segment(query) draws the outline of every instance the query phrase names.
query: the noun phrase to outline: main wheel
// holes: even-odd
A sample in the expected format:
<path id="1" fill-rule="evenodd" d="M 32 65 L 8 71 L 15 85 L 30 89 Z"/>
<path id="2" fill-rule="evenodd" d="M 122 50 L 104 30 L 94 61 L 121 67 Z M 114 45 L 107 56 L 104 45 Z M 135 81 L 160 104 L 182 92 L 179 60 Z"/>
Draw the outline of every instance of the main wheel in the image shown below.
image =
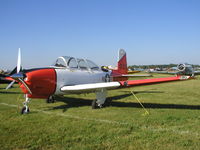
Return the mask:
<path id="1" fill-rule="evenodd" d="M 96 109 L 98 105 L 97 105 L 96 101 L 98 101 L 96 99 L 92 101 L 92 109 Z"/>
<path id="2" fill-rule="evenodd" d="M 21 114 L 26 114 L 30 112 L 29 107 L 26 112 L 26 107 L 23 107 L 21 111 Z"/>
<path id="3" fill-rule="evenodd" d="M 46 98 L 46 102 L 49 103 L 54 103 L 55 101 L 53 96 L 50 96 L 47 100 Z"/>

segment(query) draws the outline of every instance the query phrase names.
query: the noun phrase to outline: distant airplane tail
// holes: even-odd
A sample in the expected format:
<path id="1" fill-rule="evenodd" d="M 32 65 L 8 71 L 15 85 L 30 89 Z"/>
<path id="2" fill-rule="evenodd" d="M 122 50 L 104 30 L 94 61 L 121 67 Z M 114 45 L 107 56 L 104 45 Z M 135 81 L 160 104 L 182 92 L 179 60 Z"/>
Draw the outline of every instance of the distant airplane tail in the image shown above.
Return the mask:
<path id="1" fill-rule="evenodd" d="M 120 49 L 119 51 L 118 62 L 118 66 L 116 71 L 119 73 L 123 74 L 127 74 L 128 72 L 127 62 L 126 53 L 124 49 Z"/>

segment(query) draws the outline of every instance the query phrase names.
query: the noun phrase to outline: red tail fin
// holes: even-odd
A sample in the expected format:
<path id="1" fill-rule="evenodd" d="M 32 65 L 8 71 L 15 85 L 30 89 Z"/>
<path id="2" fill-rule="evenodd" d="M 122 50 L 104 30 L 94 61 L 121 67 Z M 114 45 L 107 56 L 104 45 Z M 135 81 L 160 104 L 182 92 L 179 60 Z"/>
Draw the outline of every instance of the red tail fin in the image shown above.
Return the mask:
<path id="1" fill-rule="evenodd" d="M 124 49 L 120 49 L 119 51 L 119 55 L 118 66 L 117 72 L 123 74 L 127 74 L 128 72 L 127 64 L 126 53 Z"/>
<path id="2" fill-rule="evenodd" d="M 127 63 L 126 54 L 125 50 L 121 49 L 119 51 L 118 65 L 117 69 L 112 70 L 112 73 L 113 81 L 124 81 L 128 80 L 128 77 L 126 77 L 122 76 L 128 73 Z"/>

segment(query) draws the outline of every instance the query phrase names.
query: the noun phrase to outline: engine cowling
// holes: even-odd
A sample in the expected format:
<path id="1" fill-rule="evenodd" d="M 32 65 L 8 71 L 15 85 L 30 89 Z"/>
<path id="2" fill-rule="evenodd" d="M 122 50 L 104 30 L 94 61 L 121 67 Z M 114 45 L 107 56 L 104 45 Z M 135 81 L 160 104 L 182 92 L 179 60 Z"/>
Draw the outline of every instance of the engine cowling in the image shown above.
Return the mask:
<path id="1" fill-rule="evenodd" d="M 179 74 L 183 75 L 187 75 L 192 76 L 194 75 L 194 70 L 192 66 L 188 64 L 178 64 L 177 69 L 178 67 L 179 73 Z"/>

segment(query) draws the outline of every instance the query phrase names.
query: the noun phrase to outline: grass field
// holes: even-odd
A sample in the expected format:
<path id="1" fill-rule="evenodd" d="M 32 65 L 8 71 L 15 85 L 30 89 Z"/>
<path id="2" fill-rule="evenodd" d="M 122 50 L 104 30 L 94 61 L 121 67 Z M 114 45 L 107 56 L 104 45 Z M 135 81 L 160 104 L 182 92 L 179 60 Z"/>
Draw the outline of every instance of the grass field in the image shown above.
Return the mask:
<path id="1" fill-rule="evenodd" d="M 110 150 L 108 149 L 124 150 L 128 149 L 133 150 L 156 150 L 172 150 L 176 149 L 181 150 L 200 150 L 200 76 L 193 80 L 144 86 L 139 86 L 127 89 L 109 91 L 107 105 L 104 109 L 91 110 L 91 103 L 95 96 L 94 94 L 67 95 L 63 98 L 57 98 L 56 103 L 47 104 L 45 100 L 33 99 L 30 104 L 30 113 L 25 115 L 20 115 L 19 113 L 22 106 L 23 96 L 17 85 L 8 91 L 4 89 L 7 85 L 0 85 L 0 149 L 4 150 L 11 149 L 65 149 L 69 150 L 73 149 L 86 150 Z M 148 115 L 131 93 L 132 89 L 149 113 Z M 155 77 L 162 77 L 166 75 L 155 75 Z"/>

